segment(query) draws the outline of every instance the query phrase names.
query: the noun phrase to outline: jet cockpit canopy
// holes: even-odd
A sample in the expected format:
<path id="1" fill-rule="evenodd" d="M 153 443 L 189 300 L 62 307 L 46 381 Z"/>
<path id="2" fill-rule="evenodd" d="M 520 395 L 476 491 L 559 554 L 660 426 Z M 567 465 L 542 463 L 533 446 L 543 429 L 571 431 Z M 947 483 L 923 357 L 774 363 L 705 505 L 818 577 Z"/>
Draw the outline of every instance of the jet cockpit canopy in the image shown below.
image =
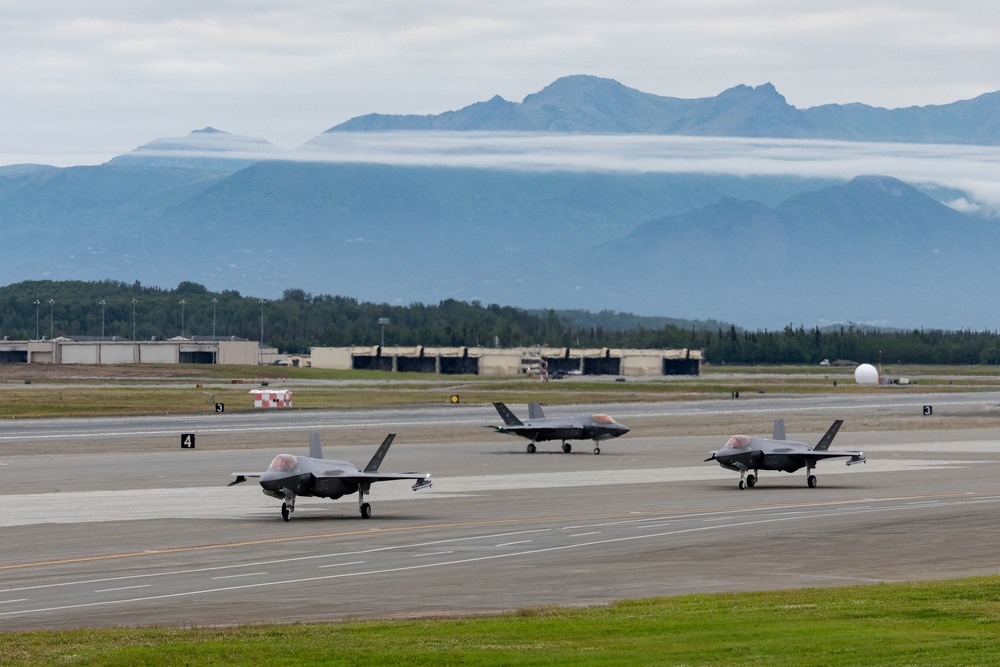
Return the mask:
<path id="1" fill-rule="evenodd" d="M 726 442 L 725 448 L 736 449 L 742 449 L 750 445 L 751 438 L 746 435 L 734 435 Z"/>
<path id="2" fill-rule="evenodd" d="M 281 471 L 288 471 L 293 469 L 297 465 L 297 461 L 296 457 L 290 454 L 280 454 L 272 460 L 268 470 Z"/>
<path id="3" fill-rule="evenodd" d="M 610 416 L 605 414 L 596 414 L 591 416 L 591 420 L 596 423 L 603 424 L 616 424 L 615 420 Z"/>

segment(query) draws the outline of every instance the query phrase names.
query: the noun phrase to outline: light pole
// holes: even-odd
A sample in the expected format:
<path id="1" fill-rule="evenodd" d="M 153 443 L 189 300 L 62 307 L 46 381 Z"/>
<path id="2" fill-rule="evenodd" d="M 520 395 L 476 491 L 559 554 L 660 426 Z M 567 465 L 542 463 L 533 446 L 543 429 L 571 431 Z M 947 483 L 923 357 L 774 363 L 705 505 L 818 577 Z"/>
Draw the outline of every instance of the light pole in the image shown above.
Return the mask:
<path id="1" fill-rule="evenodd" d="M 54 303 L 54 299 L 50 298 L 48 302 L 50 306 L 50 341 L 53 337 L 54 329 L 54 318 L 53 313 Z"/>
<path id="2" fill-rule="evenodd" d="M 39 308 L 41 301 L 37 299 L 33 302 L 36 307 L 36 335 L 35 340 L 38 340 L 40 338 L 39 317 Z"/>
<path id="3" fill-rule="evenodd" d="M 381 328 L 381 347 L 384 347 L 384 334 L 385 326 L 390 323 L 390 318 L 379 318 L 378 323 Z"/>
<path id="4" fill-rule="evenodd" d="M 100 302 L 102 315 L 102 321 L 101 338 L 103 339 L 105 336 L 105 312 L 106 300 L 102 299 Z"/>
<path id="5" fill-rule="evenodd" d="M 259 299 L 260 309 L 260 337 L 258 363 L 262 365 L 263 363 L 263 349 L 264 327 L 264 299 Z"/>
<path id="6" fill-rule="evenodd" d="M 136 303 L 137 301 L 134 297 L 131 301 L 132 305 L 132 340 L 135 341 L 136 337 Z"/>
<path id="7" fill-rule="evenodd" d="M 179 302 L 181 306 L 181 325 L 180 334 L 183 339 L 184 335 L 184 308 L 186 301 L 182 299 Z"/>
<path id="8" fill-rule="evenodd" d="M 260 347 L 263 348 L 264 328 L 264 306 L 265 300 L 261 299 L 259 300 L 260 308 Z"/>
<path id="9" fill-rule="evenodd" d="M 218 299 L 213 297 L 211 301 L 213 305 L 213 324 L 212 329 L 213 351 L 213 363 L 218 363 L 218 347 L 216 343 L 216 321 L 217 305 Z"/>

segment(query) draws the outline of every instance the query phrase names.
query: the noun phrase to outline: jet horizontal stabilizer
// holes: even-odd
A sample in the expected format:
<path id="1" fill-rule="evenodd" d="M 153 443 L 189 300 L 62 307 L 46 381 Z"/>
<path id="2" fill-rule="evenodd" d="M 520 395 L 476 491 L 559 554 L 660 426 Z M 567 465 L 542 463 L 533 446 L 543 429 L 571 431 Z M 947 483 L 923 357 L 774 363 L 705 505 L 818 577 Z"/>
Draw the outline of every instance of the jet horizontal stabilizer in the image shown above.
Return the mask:
<path id="1" fill-rule="evenodd" d="M 432 481 L 429 477 L 418 481 L 411 487 L 414 492 L 418 491 L 422 489 L 429 488 L 432 486 Z"/>
<path id="2" fill-rule="evenodd" d="M 866 458 L 862 455 L 860 456 L 854 456 L 846 462 L 847 467 L 853 465 L 860 463 L 866 463 Z"/>

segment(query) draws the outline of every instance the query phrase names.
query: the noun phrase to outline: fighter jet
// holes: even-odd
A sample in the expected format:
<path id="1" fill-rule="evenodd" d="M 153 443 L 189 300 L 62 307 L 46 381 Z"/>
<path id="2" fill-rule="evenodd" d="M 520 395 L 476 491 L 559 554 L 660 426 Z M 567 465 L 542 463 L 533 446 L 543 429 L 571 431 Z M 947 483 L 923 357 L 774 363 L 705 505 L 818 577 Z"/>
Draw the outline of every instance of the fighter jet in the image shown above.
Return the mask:
<path id="1" fill-rule="evenodd" d="M 395 434 L 389 433 L 363 471 L 347 461 L 324 460 L 318 434 L 313 432 L 310 437 L 310 457 L 305 457 L 288 454 L 280 454 L 273 459 L 267 471 L 259 473 L 237 472 L 232 474 L 236 479 L 227 486 L 243 483 L 250 477 L 257 478 L 266 495 L 283 500 L 281 513 L 284 520 L 289 521 L 294 510 L 296 496 L 319 497 L 335 499 L 357 492 L 361 517 L 367 519 L 371 517 L 371 507 L 364 499 L 365 494 L 369 493 L 371 484 L 375 482 L 408 479 L 416 480 L 411 489 L 415 491 L 432 486 L 431 475 L 424 473 L 379 473 L 379 467 L 393 441 Z"/>
<path id="2" fill-rule="evenodd" d="M 836 420 L 813 449 L 803 443 L 785 439 L 784 419 L 775 419 L 773 439 L 738 435 L 733 435 L 722 449 L 711 452 L 706 462 L 715 460 L 724 468 L 740 472 L 739 489 L 754 488 L 759 470 L 777 470 L 791 473 L 805 467 L 807 486 L 813 488 L 817 487 L 817 479 L 812 470 L 820 459 L 836 457 L 850 457 L 846 466 L 867 462 L 863 452 L 849 451 L 832 451 L 828 449 L 844 420 Z"/>
<path id="3" fill-rule="evenodd" d="M 600 454 L 599 442 L 614 438 L 629 432 L 629 428 L 616 422 L 609 416 L 604 414 L 559 418 L 545 418 L 540 403 L 534 402 L 528 404 L 529 413 L 528 420 L 521 422 L 503 402 L 495 402 L 494 406 L 505 423 L 501 426 L 488 426 L 499 432 L 528 438 L 527 453 L 535 453 L 537 442 L 552 440 L 561 440 L 563 452 L 570 453 L 573 447 L 566 440 L 593 440 L 595 445 L 593 451 L 595 455 Z"/>

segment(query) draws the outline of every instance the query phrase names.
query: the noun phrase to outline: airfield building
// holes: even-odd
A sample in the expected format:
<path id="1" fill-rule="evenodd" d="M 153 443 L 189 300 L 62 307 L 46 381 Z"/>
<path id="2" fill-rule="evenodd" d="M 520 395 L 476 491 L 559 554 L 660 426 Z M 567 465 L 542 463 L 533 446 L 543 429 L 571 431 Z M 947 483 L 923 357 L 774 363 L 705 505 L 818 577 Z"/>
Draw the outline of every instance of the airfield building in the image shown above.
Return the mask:
<path id="1" fill-rule="evenodd" d="M 192 363 L 231 365 L 275 364 L 346 370 L 353 369 L 450 375 L 463 374 L 490 376 L 536 375 L 557 378 L 568 375 L 662 376 L 700 374 L 702 358 L 701 350 L 674 349 L 555 348 L 545 347 L 510 348 L 413 346 L 409 347 L 356 346 L 348 347 L 314 347 L 309 358 L 280 355 L 274 348 L 262 347 L 256 342 L 234 337 L 218 338 L 195 336 L 156 340 L 133 341 L 112 337 L 58 337 L 48 340 L 0 341 L 0 364 L 77 364 L 90 365 L 147 363 L 164 364 Z"/>
<path id="2" fill-rule="evenodd" d="M 557 377 L 568 375 L 607 375 L 630 376 L 700 375 L 702 357 L 701 350 L 673 349 L 554 348 L 548 347 L 514 348 L 460 347 L 402 347 L 356 346 L 352 347 L 316 347 L 311 349 L 311 363 L 314 368 L 359 369 L 440 374 L 470 374 L 487 376 L 542 375 Z"/>
<path id="3" fill-rule="evenodd" d="M 163 340 L 150 340 L 134 341 L 113 337 L 58 337 L 46 340 L 16 341 L 0 341 L 0 363 L 81 364 L 99 365 L 108 364 L 151 363 L 162 364 L 189 363 L 257 365 L 261 360 L 261 350 L 257 342 L 233 337 L 214 339 L 210 337 L 179 337 Z"/>

